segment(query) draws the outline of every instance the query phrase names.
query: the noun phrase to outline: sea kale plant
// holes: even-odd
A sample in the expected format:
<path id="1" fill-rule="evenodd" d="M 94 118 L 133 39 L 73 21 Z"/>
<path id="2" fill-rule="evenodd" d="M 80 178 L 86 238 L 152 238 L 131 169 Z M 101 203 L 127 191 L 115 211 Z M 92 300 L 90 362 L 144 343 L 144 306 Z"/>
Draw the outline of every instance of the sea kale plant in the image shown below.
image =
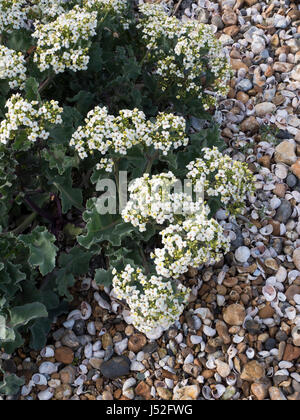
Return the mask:
<path id="1" fill-rule="evenodd" d="M 183 276 L 192 267 L 197 268 L 217 262 L 229 249 L 229 237 L 214 216 L 221 207 L 233 216 L 242 212 L 248 195 L 253 191 L 253 178 L 245 163 L 234 161 L 221 151 L 225 148 L 212 117 L 218 98 L 226 95 L 231 74 L 227 56 L 209 26 L 192 21 L 183 23 L 163 4 L 141 3 L 131 0 L 1 0 L 0 6 L 0 349 L 10 354 L 20 347 L 38 350 L 45 344 L 52 322 L 67 310 L 75 283 L 86 276 L 92 277 L 100 287 L 100 292 L 118 300 L 130 310 L 131 321 L 137 329 L 147 334 L 155 330 L 163 331 L 178 319 L 189 299 L 189 291 Z M 0 387 L 0 393 L 14 393 L 23 380 L 4 373 Z"/>

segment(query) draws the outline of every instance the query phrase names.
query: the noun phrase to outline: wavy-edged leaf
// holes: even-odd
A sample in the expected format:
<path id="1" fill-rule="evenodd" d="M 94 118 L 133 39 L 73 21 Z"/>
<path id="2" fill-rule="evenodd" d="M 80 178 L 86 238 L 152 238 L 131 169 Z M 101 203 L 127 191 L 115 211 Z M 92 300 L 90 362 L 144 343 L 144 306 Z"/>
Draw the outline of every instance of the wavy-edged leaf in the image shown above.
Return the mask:
<path id="1" fill-rule="evenodd" d="M 49 273 L 54 269 L 56 260 L 56 256 L 58 249 L 54 244 L 55 240 L 56 240 L 54 236 L 47 231 L 46 228 L 39 226 L 34 229 L 30 234 L 24 235 L 20 235 L 18 239 L 27 247 L 29 248 L 30 254 L 28 261 L 30 265 L 34 267 L 38 267 L 42 275 L 45 275 Z"/>

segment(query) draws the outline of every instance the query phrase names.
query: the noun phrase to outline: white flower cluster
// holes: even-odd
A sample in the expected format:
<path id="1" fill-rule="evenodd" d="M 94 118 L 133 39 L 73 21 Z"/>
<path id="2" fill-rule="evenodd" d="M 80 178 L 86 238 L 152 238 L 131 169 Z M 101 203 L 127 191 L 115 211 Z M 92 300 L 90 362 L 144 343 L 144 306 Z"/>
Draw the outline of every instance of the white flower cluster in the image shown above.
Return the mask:
<path id="1" fill-rule="evenodd" d="M 169 280 L 167 281 L 159 276 L 145 276 L 140 268 L 134 269 L 128 264 L 123 271 L 117 274 L 116 270 L 112 271 L 114 275 L 113 282 L 114 291 L 119 299 L 125 299 L 131 311 L 134 326 L 143 333 L 147 333 L 158 327 L 168 329 L 180 316 L 188 302 L 190 291 L 182 284 L 176 284 Z"/>
<path id="2" fill-rule="evenodd" d="M 72 10 L 59 16 L 55 21 L 45 24 L 38 24 L 35 32 L 31 35 L 37 39 L 37 48 L 34 56 L 34 60 L 38 65 L 39 69 L 42 71 L 52 68 L 55 73 L 59 73 L 64 72 L 67 68 L 75 72 L 81 70 L 86 70 L 89 62 L 89 57 L 88 52 L 90 39 L 96 34 L 97 18 L 97 12 L 88 12 L 84 9 L 75 6 Z"/>
<path id="3" fill-rule="evenodd" d="M 110 12 L 110 11 L 116 14 L 122 15 L 126 9 L 128 5 L 128 1 L 126 0 L 83 0 L 83 6 L 86 10 L 90 11 L 105 12 Z"/>
<path id="4" fill-rule="evenodd" d="M 61 114 L 63 110 L 59 107 L 58 102 L 52 100 L 41 105 L 36 101 L 32 101 L 30 102 L 20 96 L 20 94 L 15 94 L 7 101 L 6 106 L 9 110 L 5 115 L 6 119 L 2 120 L 0 126 L 0 143 L 7 144 L 10 140 L 14 140 L 19 128 L 25 131 L 27 139 L 32 142 L 36 142 L 38 138 L 45 139 L 49 138 L 49 133 L 45 127 L 51 124 L 61 124 L 62 122 Z"/>
<path id="5" fill-rule="evenodd" d="M 190 217 L 186 218 L 178 224 L 172 224 L 162 231 L 161 230 L 163 248 L 156 248 L 150 257 L 153 258 L 157 273 L 162 276 L 168 278 L 177 278 L 181 275 L 187 272 L 189 267 L 199 268 L 203 264 L 213 264 L 221 259 L 224 253 L 229 252 L 229 239 L 224 236 L 222 228 L 216 220 L 208 218 L 210 210 L 207 206 L 202 206 L 202 211 Z"/>
<path id="6" fill-rule="evenodd" d="M 30 19 L 37 20 L 43 23 L 47 23 L 65 12 L 65 7 L 70 2 L 63 0 L 31 0 L 28 6 L 27 11 L 27 17 Z"/>
<path id="7" fill-rule="evenodd" d="M 173 173 L 170 172 L 150 177 L 149 174 L 144 174 L 143 177 L 135 179 L 129 187 L 130 198 L 122 212 L 122 217 L 125 222 L 129 223 L 138 228 L 140 232 L 146 231 L 146 223 L 153 222 L 160 224 L 167 222 L 173 223 L 175 219 L 196 213 L 200 210 L 202 202 L 192 202 L 192 197 L 187 194 L 180 192 L 176 192 L 177 180 Z"/>
<path id="8" fill-rule="evenodd" d="M 21 52 L 17 52 L 6 47 L 0 44 L 0 79 L 8 80 L 9 86 L 12 89 L 21 88 L 19 89 L 24 89 L 24 83 L 26 79 L 26 62 L 22 53 Z"/>
<path id="9" fill-rule="evenodd" d="M 243 210 L 245 201 L 248 194 L 253 192 L 253 173 L 248 169 L 247 164 L 231 159 L 228 155 L 224 155 L 215 147 L 211 149 L 207 148 L 203 149 L 203 158 L 199 158 L 189 163 L 187 167 L 189 171 L 187 177 L 192 180 L 196 191 L 200 190 L 205 192 L 209 197 L 219 197 L 223 206 L 233 215 L 239 213 Z"/>
<path id="10" fill-rule="evenodd" d="M 85 121 L 86 125 L 79 127 L 77 131 L 73 134 L 70 145 L 75 147 L 81 159 L 83 159 L 96 151 L 100 152 L 103 156 L 110 152 L 125 155 L 129 149 L 138 144 L 142 144 L 148 146 L 153 146 L 155 150 L 160 150 L 166 155 L 171 148 L 175 149 L 188 143 L 188 138 L 185 137 L 186 124 L 184 118 L 169 114 L 160 113 L 154 122 L 147 120 L 144 113 L 137 109 L 129 110 L 121 110 L 117 117 L 108 114 L 107 107 L 97 107 L 89 112 Z M 106 156 L 101 159 L 97 167 L 111 172 L 113 164 L 112 160 Z"/>
<path id="11" fill-rule="evenodd" d="M 14 30 L 19 29 L 24 27 L 26 19 L 26 13 L 24 9 L 25 0 L 0 0 L 0 34 L 3 32 L 11 33 Z"/>
<path id="12" fill-rule="evenodd" d="M 171 86 L 176 86 L 178 90 L 178 99 L 191 94 L 201 100 L 205 109 L 216 104 L 218 96 L 226 96 L 228 89 L 227 85 L 232 75 L 228 58 L 223 51 L 221 43 L 217 40 L 209 25 L 205 25 L 197 22 L 184 22 L 168 15 L 161 4 L 142 3 L 139 8 L 143 16 L 138 28 L 142 30 L 142 36 L 149 51 L 147 59 L 151 61 L 156 60 L 156 67 L 154 71 L 159 77 L 163 92 Z M 208 83 L 211 76 L 213 81 Z"/>

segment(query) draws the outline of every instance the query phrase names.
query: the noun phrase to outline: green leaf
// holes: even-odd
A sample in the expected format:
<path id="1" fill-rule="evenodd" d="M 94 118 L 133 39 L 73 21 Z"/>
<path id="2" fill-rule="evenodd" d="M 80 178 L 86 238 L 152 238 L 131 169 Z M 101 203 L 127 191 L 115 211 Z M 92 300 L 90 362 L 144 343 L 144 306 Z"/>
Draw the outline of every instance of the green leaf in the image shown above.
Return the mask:
<path id="1" fill-rule="evenodd" d="M 92 252 L 88 252 L 85 250 L 78 247 L 73 247 L 69 253 L 65 253 L 61 254 L 58 261 L 61 268 L 58 271 L 56 275 L 56 280 L 57 290 L 60 296 L 66 296 L 70 300 L 72 300 L 72 296 L 70 294 L 68 289 L 74 285 L 76 280 L 75 276 L 79 276 L 88 273 L 90 260 L 94 253 Z"/>
<path id="2" fill-rule="evenodd" d="M 18 393 L 20 387 L 24 385 L 25 381 L 23 378 L 20 378 L 14 374 L 10 374 L 8 375 L 4 375 L 4 379 L 0 384 L 0 394 L 3 395 L 7 395 L 12 396 Z"/>
<path id="3" fill-rule="evenodd" d="M 78 110 L 81 114 L 86 115 L 89 110 L 90 110 L 94 101 L 95 95 L 95 93 L 92 93 L 87 91 L 81 90 L 72 98 L 67 98 L 67 101 L 71 103 L 75 103 Z"/>
<path id="4" fill-rule="evenodd" d="M 95 271 L 95 276 L 94 278 L 96 282 L 98 285 L 109 286 L 112 284 L 112 277 L 113 279 L 112 269 L 106 270 L 105 270 L 101 268 Z"/>
<path id="5" fill-rule="evenodd" d="M 28 31 L 24 29 L 17 29 L 19 30 L 14 30 L 7 38 L 7 47 L 14 50 L 23 52 L 25 53 L 29 48 L 29 47 L 33 45 L 33 40 L 31 36 L 31 32 Z"/>
<path id="6" fill-rule="evenodd" d="M 107 214 L 103 215 L 99 214 L 96 207 L 97 199 L 93 197 L 93 199 L 88 200 L 86 210 L 83 215 L 83 220 L 87 223 L 86 228 L 86 235 L 78 236 L 78 243 L 82 246 L 89 249 L 92 245 L 106 241 L 115 246 L 120 246 L 122 239 L 131 233 L 134 229 L 133 225 L 124 223 L 119 215 L 113 215 Z"/>
<path id="7" fill-rule="evenodd" d="M 31 77 L 27 79 L 25 83 L 25 89 L 26 99 L 29 101 L 40 101 L 41 99 L 39 92 L 38 93 L 39 84 L 36 80 L 35 78 Z"/>
<path id="8" fill-rule="evenodd" d="M 79 160 L 78 156 L 67 156 L 67 149 L 64 145 L 56 144 L 56 145 L 42 151 L 43 157 L 48 161 L 50 169 L 55 169 L 58 171 L 59 175 L 63 175 L 68 169 L 73 168 L 78 168 Z"/>
<path id="9" fill-rule="evenodd" d="M 30 256 L 28 261 L 30 265 L 34 267 L 38 267 L 42 275 L 45 275 L 49 273 L 54 269 L 55 265 L 56 256 L 58 249 L 53 243 L 56 241 L 55 237 L 46 230 L 46 228 L 40 226 L 35 228 L 30 234 L 24 235 L 20 235 L 19 239 L 25 246 L 29 248 L 30 252 Z"/>
<path id="10" fill-rule="evenodd" d="M 45 346 L 47 341 L 47 337 L 51 329 L 51 325 L 52 323 L 50 319 L 48 318 L 43 318 L 36 320 L 30 328 L 31 335 L 30 344 L 31 348 L 35 350 L 39 350 Z"/>
<path id="11" fill-rule="evenodd" d="M 12 308 L 9 312 L 10 312 L 10 326 L 17 327 L 21 326 L 26 325 L 32 320 L 38 318 L 47 317 L 48 313 L 45 306 L 37 301 L 33 303 L 25 304 L 25 305 Z"/>
<path id="12" fill-rule="evenodd" d="M 51 183 L 59 190 L 62 203 L 62 210 L 64 214 L 68 212 L 73 206 L 81 211 L 85 211 L 82 205 L 83 198 L 81 189 L 72 187 L 72 180 L 71 167 L 65 172 L 64 176 L 57 176 L 52 179 L 52 181 L 50 177 L 49 183 Z"/>

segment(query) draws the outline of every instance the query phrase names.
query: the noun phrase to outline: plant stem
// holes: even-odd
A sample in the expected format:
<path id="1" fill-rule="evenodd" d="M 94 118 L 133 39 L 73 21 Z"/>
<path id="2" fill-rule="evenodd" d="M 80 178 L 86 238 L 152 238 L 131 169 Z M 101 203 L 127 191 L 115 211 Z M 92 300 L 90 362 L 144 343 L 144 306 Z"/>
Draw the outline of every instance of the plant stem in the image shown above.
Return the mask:
<path id="1" fill-rule="evenodd" d="M 36 218 L 37 214 L 36 212 L 33 212 L 25 218 L 23 222 L 17 227 L 11 231 L 9 232 L 1 233 L 0 236 L 11 234 L 17 235 L 22 233 L 28 227 L 29 227 L 34 220 Z"/>
<path id="2" fill-rule="evenodd" d="M 148 159 L 148 163 L 146 167 L 145 172 L 146 173 L 150 174 L 152 166 L 154 162 L 158 157 L 159 156 L 159 152 L 157 151 L 150 157 L 152 158 Z"/>
<path id="3" fill-rule="evenodd" d="M 150 272 L 148 265 L 148 263 L 144 252 L 142 248 L 140 246 L 139 251 L 140 249 L 140 254 L 143 260 L 143 265 L 145 269 L 146 274 L 148 275 Z"/>

